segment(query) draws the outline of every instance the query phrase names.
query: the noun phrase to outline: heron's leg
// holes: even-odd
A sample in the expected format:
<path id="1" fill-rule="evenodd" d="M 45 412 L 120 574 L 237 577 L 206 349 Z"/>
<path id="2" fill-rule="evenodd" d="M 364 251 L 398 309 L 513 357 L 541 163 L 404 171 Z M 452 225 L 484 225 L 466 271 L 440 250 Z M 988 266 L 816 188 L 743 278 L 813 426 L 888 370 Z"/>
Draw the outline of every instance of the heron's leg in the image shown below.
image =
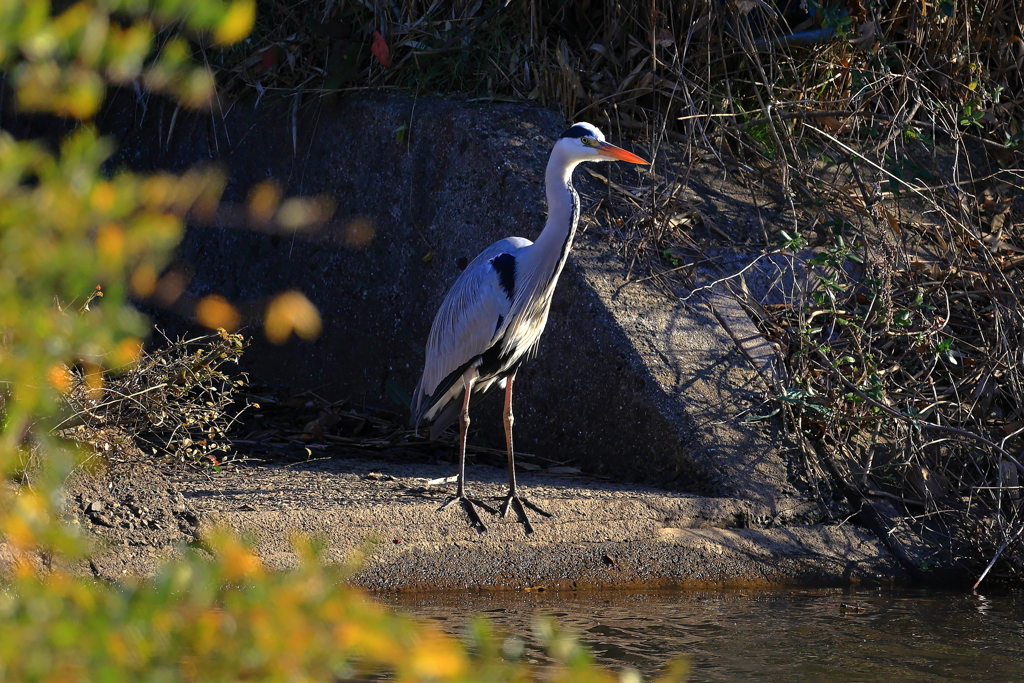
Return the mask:
<path id="1" fill-rule="evenodd" d="M 515 372 L 506 378 L 504 409 L 503 417 L 507 448 L 507 455 L 509 482 L 509 493 L 512 497 L 517 495 L 517 486 L 514 465 L 513 431 L 514 417 L 512 409 L 512 395 Z"/>
<path id="2" fill-rule="evenodd" d="M 438 510 L 443 510 L 458 501 L 468 514 L 472 523 L 482 531 L 488 530 L 476 510 L 477 505 L 496 515 L 497 511 L 481 501 L 468 498 L 465 494 L 465 469 L 466 443 L 470 421 L 469 412 L 470 399 L 478 374 L 476 368 L 470 368 L 463 374 L 464 388 L 463 403 L 459 422 L 460 428 L 459 451 L 459 470 L 456 496 L 441 506 Z"/>
<path id="3" fill-rule="evenodd" d="M 506 517 L 511 507 L 515 506 L 518 518 L 524 523 L 526 533 L 533 533 L 533 528 L 525 509 L 527 507 L 548 518 L 552 515 L 519 494 L 515 475 L 513 439 L 512 427 L 514 422 L 512 408 L 512 392 L 515 376 L 515 372 L 506 378 L 504 410 L 504 425 L 506 438 L 509 481 L 509 492 L 500 508 L 501 516 Z"/>

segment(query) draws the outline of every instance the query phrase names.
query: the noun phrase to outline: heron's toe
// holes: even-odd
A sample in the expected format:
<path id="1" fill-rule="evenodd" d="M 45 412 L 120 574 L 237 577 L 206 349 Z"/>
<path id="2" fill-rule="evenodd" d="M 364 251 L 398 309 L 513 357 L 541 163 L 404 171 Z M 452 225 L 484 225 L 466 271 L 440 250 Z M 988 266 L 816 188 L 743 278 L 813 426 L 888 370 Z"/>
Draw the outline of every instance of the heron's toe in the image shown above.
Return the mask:
<path id="1" fill-rule="evenodd" d="M 475 527 L 482 533 L 487 531 L 487 527 L 481 518 L 476 508 L 480 507 L 492 514 L 498 514 L 497 510 L 482 501 L 464 496 L 454 496 L 440 507 L 437 511 L 442 511 L 454 504 L 458 503 L 462 506 L 470 520 L 471 524 Z"/>
<path id="2" fill-rule="evenodd" d="M 499 509 L 500 514 L 503 518 L 508 516 L 509 510 L 514 508 L 516 512 L 518 520 L 523 523 L 526 533 L 530 534 L 534 533 L 534 529 L 527 513 L 526 508 L 530 509 L 545 517 L 552 517 L 552 514 L 541 508 L 528 499 L 510 492 L 504 499 L 502 504 Z"/>

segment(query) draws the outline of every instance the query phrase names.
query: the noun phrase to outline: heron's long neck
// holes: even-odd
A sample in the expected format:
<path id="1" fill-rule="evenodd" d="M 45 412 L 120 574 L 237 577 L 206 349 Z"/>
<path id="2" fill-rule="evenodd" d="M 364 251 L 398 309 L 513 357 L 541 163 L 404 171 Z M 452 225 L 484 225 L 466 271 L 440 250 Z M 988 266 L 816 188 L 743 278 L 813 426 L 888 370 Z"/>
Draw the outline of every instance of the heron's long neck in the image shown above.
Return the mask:
<path id="1" fill-rule="evenodd" d="M 548 215 L 546 225 L 531 249 L 532 264 L 538 274 L 553 284 L 558 277 L 563 267 L 574 238 L 579 215 L 579 198 L 572 186 L 571 177 L 576 163 L 567 164 L 561 155 L 553 154 L 548 164 L 546 172 L 546 190 L 548 209 Z"/>

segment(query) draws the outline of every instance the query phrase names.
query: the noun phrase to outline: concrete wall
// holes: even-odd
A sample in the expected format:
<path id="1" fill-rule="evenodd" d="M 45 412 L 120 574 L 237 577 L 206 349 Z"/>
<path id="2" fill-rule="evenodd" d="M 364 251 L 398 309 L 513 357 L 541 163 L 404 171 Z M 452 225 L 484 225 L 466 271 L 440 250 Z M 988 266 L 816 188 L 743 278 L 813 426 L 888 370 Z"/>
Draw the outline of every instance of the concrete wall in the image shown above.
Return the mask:
<path id="1" fill-rule="evenodd" d="M 125 141 L 115 161 L 139 168 L 183 168 L 213 160 L 230 169 L 226 200 L 241 203 L 254 183 L 274 177 L 289 195 L 330 194 L 338 206 L 332 221 L 310 234 L 273 235 L 222 226 L 191 226 L 180 250 L 180 265 L 192 273 L 189 297 L 218 293 L 255 312 L 274 293 L 293 288 L 303 291 L 321 310 L 325 330 L 316 342 L 270 346 L 256 333 L 246 368 L 256 378 L 372 405 L 391 405 L 385 387 L 390 379 L 411 392 L 421 368 L 424 345 L 435 310 L 463 264 L 492 241 L 511 235 L 535 238 L 544 222 L 543 171 L 552 143 L 567 124 L 551 111 L 517 105 L 361 96 L 331 104 L 317 100 L 293 107 L 291 101 L 268 104 L 236 103 L 227 113 L 208 116 L 178 114 L 172 131 L 173 106 L 152 100 L 146 111 L 123 97 L 103 118 Z M 576 462 L 586 470 L 619 478 L 770 501 L 786 495 L 785 468 L 773 445 L 737 424 L 733 416 L 757 394 L 756 379 L 701 299 L 682 306 L 675 297 L 642 284 L 625 286 L 625 268 L 610 245 L 585 230 L 589 219 L 584 211 L 583 231 L 559 288 L 538 357 L 524 366 L 517 382 L 517 447 L 524 451 Z M 495 400 L 475 411 L 476 438 L 498 446 L 504 443 Z M 373 239 L 363 250 L 345 246 L 353 221 L 372 226 Z M 621 165 L 601 171 L 636 182 L 639 169 Z M 578 170 L 577 181 L 584 193 L 596 191 Z"/>

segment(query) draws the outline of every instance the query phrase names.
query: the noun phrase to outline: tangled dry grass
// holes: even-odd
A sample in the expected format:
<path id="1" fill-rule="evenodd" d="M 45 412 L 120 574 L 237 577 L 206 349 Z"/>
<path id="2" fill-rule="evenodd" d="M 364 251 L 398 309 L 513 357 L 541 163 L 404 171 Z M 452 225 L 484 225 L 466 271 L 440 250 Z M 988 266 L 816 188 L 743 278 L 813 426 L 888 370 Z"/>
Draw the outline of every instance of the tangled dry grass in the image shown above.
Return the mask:
<path id="1" fill-rule="evenodd" d="M 84 368 L 71 368 L 71 387 L 65 398 L 68 416 L 56 428 L 61 436 L 89 445 L 109 461 L 144 459 L 158 464 L 178 466 L 217 466 L 219 455 L 231 449 L 227 434 L 245 407 L 236 404 L 236 392 L 244 383 L 244 378 L 228 372 L 229 366 L 237 363 L 246 345 L 242 335 L 221 332 L 188 339 L 165 339 L 161 347 L 144 351 L 138 362 L 121 372 L 102 378 Z"/>
<path id="2" fill-rule="evenodd" d="M 859 0 L 766 3 L 753 0 L 664 2 L 656 0 L 558 2 L 539 0 L 481 1 L 394 0 L 390 1 L 328 0 L 298 5 L 262 0 L 252 41 L 222 56 L 220 77 L 230 93 L 241 87 L 296 96 L 318 96 L 366 88 L 402 88 L 425 94 L 459 92 L 474 98 L 530 100 L 560 107 L 568 119 L 590 119 L 621 130 L 638 130 L 731 153 L 797 159 L 805 122 L 835 132 L 857 128 L 877 145 L 915 121 L 946 134 L 966 132 L 1008 149 L 1021 140 L 1024 45 L 1021 38 L 1022 9 L 1013 0 L 923 3 L 900 0 L 864 4 Z"/>
<path id="3" fill-rule="evenodd" d="M 1024 557 L 1019 541 L 1022 522 L 1021 487 L 1024 416 L 1021 336 L 1024 330 L 1020 246 L 1000 228 L 984 233 L 954 220 L 928 225 L 910 220 L 911 206 L 887 208 L 880 202 L 875 221 L 846 227 L 847 238 L 835 233 L 812 257 L 800 237 L 787 245 L 809 275 L 804 295 L 764 313 L 761 329 L 783 347 L 790 383 L 782 397 L 796 435 L 814 445 L 810 450 L 811 470 L 835 483 L 855 503 L 884 499 L 897 502 L 906 510 L 906 522 L 946 540 L 947 562 L 975 566 L 981 558 L 1002 557 L 1000 576 L 1022 576 Z M 991 214 L 989 226 L 1007 226 L 1010 212 Z M 953 192 L 933 197 L 934 205 L 948 207 Z"/>

